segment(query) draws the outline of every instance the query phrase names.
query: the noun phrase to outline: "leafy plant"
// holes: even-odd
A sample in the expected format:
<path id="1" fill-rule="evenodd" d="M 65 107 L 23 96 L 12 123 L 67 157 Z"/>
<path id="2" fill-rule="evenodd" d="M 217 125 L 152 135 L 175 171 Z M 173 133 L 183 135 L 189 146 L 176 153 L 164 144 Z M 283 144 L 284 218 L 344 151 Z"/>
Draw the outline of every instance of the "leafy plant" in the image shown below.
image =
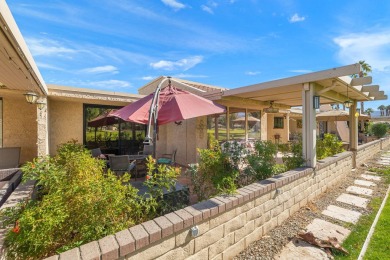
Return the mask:
<path id="1" fill-rule="evenodd" d="M 326 133 L 325 132 L 323 140 L 319 139 L 317 141 L 317 146 L 316 151 L 317 155 L 317 159 L 322 159 L 336 154 L 344 151 L 342 147 L 342 142 L 338 140 L 337 136 L 332 134 Z"/>
<path id="2" fill-rule="evenodd" d="M 209 149 L 198 149 L 199 157 L 199 163 L 190 166 L 188 172 L 190 175 L 194 189 L 194 192 L 197 194 L 199 202 L 217 194 L 233 194 L 237 188 L 235 182 L 239 174 L 238 166 L 239 162 L 239 151 L 234 150 L 233 148 L 224 152 L 221 148 L 217 141 L 211 141 Z M 229 151 L 233 152 L 231 155 Z"/>
<path id="3" fill-rule="evenodd" d="M 137 195 L 137 190 L 130 185 L 122 185 L 129 180 L 129 175 L 125 174 L 122 178 L 118 178 L 110 172 L 104 173 L 103 168 L 103 162 L 91 157 L 90 152 L 75 142 L 71 142 L 59 147 L 56 157 L 44 157 L 30 162 L 23 166 L 24 180 L 33 179 L 37 181 L 38 193 L 38 199 L 19 205 L 15 208 L 8 209 L 2 212 L 3 226 L 14 225 L 13 229 L 8 232 L 5 239 L 7 258 L 14 259 L 40 259 L 48 256 L 108 235 L 129 227 L 146 219 L 151 210 L 143 198 Z"/>
<path id="4" fill-rule="evenodd" d="M 254 175 L 259 180 L 265 179 L 272 176 L 275 163 L 275 158 L 277 151 L 277 146 L 270 141 L 257 141 L 255 144 L 255 152 L 247 157 L 248 162 L 249 164 L 245 171 L 248 174 Z"/>
<path id="5" fill-rule="evenodd" d="M 286 167 L 286 171 L 294 169 L 303 166 L 305 162 L 302 151 L 302 138 L 299 138 L 291 143 L 290 143 L 288 151 L 284 153 L 283 160 L 284 164 Z"/>
<path id="6" fill-rule="evenodd" d="M 150 155 L 147 159 L 147 179 L 143 184 L 148 188 L 148 192 L 145 195 L 146 204 L 149 208 L 149 218 L 153 218 L 159 215 L 171 212 L 177 209 L 178 205 L 172 205 L 168 202 L 164 200 L 164 190 L 171 191 L 175 191 L 175 186 L 177 177 L 181 172 L 181 168 L 160 164 L 156 165 L 156 161 Z"/>
<path id="7" fill-rule="evenodd" d="M 372 125 L 372 131 L 375 136 L 379 138 L 381 138 L 385 136 L 388 130 L 388 125 L 384 123 L 377 123 Z"/>

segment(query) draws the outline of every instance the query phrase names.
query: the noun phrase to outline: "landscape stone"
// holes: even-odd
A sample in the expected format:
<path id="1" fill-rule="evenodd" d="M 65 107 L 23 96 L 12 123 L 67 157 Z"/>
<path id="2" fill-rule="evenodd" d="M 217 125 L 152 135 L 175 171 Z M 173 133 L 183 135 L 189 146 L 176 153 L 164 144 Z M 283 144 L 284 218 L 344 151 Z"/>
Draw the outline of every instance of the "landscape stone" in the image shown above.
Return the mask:
<path id="1" fill-rule="evenodd" d="M 366 188 L 359 187 L 355 186 L 350 186 L 345 190 L 350 193 L 359 195 L 372 196 L 373 190 Z"/>
<path id="2" fill-rule="evenodd" d="M 336 200 L 340 202 L 363 208 L 366 208 L 369 202 L 369 200 L 365 198 L 363 198 L 356 196 L 348 194 L 341 194 Z"/>
<path id="3" fill-rule="evenodd" d="M 355 224 L 357 222 L 361 215 L 361 213 L 354 211 L 342 208 L 337 206 L 331 205 L 329 205 L 326 210 L 322 211 L 322 214 L 328 216 L 342 221 L 351 223 Z"/>
<path id="4" fill-rule="evenodd" d="M 318 218 L 312 221 L 306 228 L 307 232 L 312 232 L 314 236 L 318 238 L 323 240 L 327 240 L 329 236 L 330 237 L 336 237 L 337 239 L 340 243 L 344 241 L 347 238 L 351 231 L 343 227 Z"/>
<path id="5" fill-rule="evenodd" d="M 378 176 L 374 176 L 365 174 L 361 174 L 361 176 L 363 179 L 375 181 L 380 181 L 381 179 L 382 178 Z"/>
<path id="6" fill-rule="evenodd" d="M 293 239 L 295 240 L 290 241 L 275 258 L 276 259 L 281 260 L 302 259 L 309 260 L 328 259 L 327 255 L 324 251 L 317 247 L 313 246 L 308 243 L 298 239 Z"/>
<path id="7" fill-rule="evenodd" d="M 376 184 L 370 181 L 359 180 L 355 180 L 354 183 L 354 184 L 367 187 L 376 186 Z"/>

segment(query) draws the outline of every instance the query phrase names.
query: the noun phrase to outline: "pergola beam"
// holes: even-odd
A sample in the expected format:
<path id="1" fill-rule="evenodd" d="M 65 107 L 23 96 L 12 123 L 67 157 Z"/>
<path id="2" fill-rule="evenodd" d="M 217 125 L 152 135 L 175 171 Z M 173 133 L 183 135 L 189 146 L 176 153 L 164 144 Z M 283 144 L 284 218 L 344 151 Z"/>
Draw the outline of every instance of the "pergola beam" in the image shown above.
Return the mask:
<path id="1" fill-rule="evenodd" d="M 351 81 L 350 86 L 358 86 L 370 84 L 372 83 L 372 77 L 370 76 L 366 76 L 368 77 L 353 78 Z"/>
<path id="2" fill-rule="evenodd" d="M 253 107 L 269 107 L 271 102 L 267 101 L 260 101 L 247 98 L 236 97 L 232 96 L 227 96 L 229 97 L 222 97 L 222 99 L 217 100 L 217 103 L 224 104 L 229 104 L 229 106 L 234 106 L 234 102 L 236 105 L 247 106 L 248 108 Z M 276 103 L 272 104 L 275 108 L 286 109 L 290 109 L 290 106 L 285 105 Z"/>
<path id="3" fill-rule="evenodd" d="M 366 86 L 362 86 L 361 92 L 375 92 L 379 91 L 379 85 L 370 85 Z"/>

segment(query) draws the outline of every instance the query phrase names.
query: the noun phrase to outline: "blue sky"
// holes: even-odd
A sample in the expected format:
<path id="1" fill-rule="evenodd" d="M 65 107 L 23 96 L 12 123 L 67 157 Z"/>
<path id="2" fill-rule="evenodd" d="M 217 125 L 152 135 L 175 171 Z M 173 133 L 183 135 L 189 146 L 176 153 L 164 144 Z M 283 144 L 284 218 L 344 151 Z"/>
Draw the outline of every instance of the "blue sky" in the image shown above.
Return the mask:
<path id="1" fill-rule="evenodd" d="M 325 0 L 312 1 L 270 0 L 136 0 L 94 1 L 84 0 L 72 1 L 42 0 L 38 1 L 8 0 L 8 4 L 46 83 L 122 92 L 137 93 L 137 89 L 157 76 L 168 75 L 228 88 L 234 88 L 262 82 L 345 65 L 364 60 L 373 67 L 374 84 L 380 84 L 382 89 L 389 95 L 390 83 L 390 0 L 380 0 L 371 2 L 356 0 L 337 1 Z M 381 104 L 390 105 L 389 101 L 367 102 L 365 107 L 377 107 Z"/>

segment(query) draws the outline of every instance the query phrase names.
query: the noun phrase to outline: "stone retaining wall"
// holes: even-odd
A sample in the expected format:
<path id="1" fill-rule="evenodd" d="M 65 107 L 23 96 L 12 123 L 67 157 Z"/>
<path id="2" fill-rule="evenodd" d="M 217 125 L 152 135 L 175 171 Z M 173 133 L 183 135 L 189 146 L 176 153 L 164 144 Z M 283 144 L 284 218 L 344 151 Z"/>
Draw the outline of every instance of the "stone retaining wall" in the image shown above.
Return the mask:
<path id="1" fill-rule="evenodd" d="M 369 159 L 375 154 L 379 152 L 383 149 L 384 149 L 390 145 L 390 138 L 381 138 L 381 139 L 358 146 L 356 157 L 356 160 L 357 166 L 365 162 Z"/>

